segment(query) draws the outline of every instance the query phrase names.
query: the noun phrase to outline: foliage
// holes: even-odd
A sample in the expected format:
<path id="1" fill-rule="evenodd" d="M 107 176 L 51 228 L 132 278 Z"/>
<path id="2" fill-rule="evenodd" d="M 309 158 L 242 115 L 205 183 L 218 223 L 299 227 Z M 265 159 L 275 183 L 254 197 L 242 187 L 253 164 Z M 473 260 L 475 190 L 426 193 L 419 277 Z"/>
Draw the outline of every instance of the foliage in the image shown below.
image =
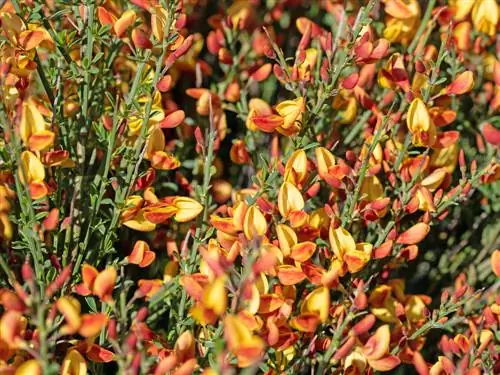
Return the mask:
<path id="1" fill-rule="evenodd" d="M 4 374 L 229 374 L 362 373 L 476 374 L 500 372 L 500 260 L 499 181 L 500 111 L 499 6 L 495 0 L 332 0 L 312 1 L 286 0 L 184 1 L 180 0 L 82 1 L 9 0 L 0 2 L 0 122 L 3 139 L 0 149 L 0 373 Z"/>

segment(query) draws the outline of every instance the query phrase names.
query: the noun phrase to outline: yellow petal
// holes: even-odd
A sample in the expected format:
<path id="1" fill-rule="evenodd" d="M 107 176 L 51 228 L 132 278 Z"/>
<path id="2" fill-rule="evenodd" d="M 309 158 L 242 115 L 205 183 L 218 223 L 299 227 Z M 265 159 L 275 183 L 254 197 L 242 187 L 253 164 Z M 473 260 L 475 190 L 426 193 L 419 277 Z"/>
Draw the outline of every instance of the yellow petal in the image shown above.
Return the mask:
<path id="1" fill-rule="evenodd" d="M 330 226 L 329 235 L 330 244 L 333 251 L 339 260 L 343 260 L 344 254 L 347 252 L 351 252 L 356 250 L 356 245 L 354 240 L 349 232 L 345 229 L 341 227 L 334 229 Z"/>
<path id="2" fill-rule="evenodd" d="M 304 200 L 302 195 L 298 189 L 294 185 L 289 182 L 284 182 L 281 187 L 278 196 L 278 205 L 279 211 L 283 218 L 287 218 L 292 211 L 301 211 L 304 207 Z"/>
<path id="3" fill-rule="evenodd" d="M 195 200 L 191 198 L 187 197 L 177 197 L 174 201 L 174 205 L 178 210 L 175 216 L 175 220 L 179 222 L 187 222 L 192 220 L 198 216 L 203 210 L 203 206 Z"/>
<path id="4" fill-rule="evenodd" d="M 86 362 L 82 355 L 76 350 L 72 348 L 66 355 L 63 361 L 61 368 L 61 375 L 83 375 L 87 374 L 87 367 Z"/>
<path id="5" fill-rule="evenodd" d="M 252 206 L 248 208 L 248 209 L 245 215 L 244 224 L 244 231 L 246 238 L 250 240 L 254 238 L 255 235 L 260 237 L 264 235 L 267 231 L 267 224 L 264 216 L 257 206 Z"/>
<path id="6" fill-rule="evenodd" d="M 317 313 L 323 323 L 327 321 L 329 315 L 330 301 L 330 294 L 328 288 L 324 287 L 319 287 L 307 295 L 305 299 L 301 309 L 301 313 Z"/>
<path id="7" fill-rule="evenodd" d="M 40 160 L 32 153 L 29 151 L 24 151 L 21 155 L 21 164 L 18 172 L 20 177 L 21 181 L 25 182 L 25 178 L 27 179 L 26 183 L 37 182 L 42 182 L 45 178 L 45 172 L 44 167 Z"/>

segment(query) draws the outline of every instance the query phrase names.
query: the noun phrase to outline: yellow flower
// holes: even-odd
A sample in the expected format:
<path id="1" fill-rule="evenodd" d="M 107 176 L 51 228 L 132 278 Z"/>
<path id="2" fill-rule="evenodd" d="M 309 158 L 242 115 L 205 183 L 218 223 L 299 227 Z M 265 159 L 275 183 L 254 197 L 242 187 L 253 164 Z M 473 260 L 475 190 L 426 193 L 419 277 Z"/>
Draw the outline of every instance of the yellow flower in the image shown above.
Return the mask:
<path id="1" fill-rule="evenodd" d="M 303 197 L 301 193 L 292 183 L 288 182 L 284 182 L 281 187 L 278 196 L 278 205 L 279 211 L 283 218 L 287 218 L 293 211 L 301 211 L 304 207 L 304 201 Z"/>
<path id="2" fill-rule="evenodd" d="M 436 129 L 425 104 L 420 98 L 415 98 L 412 102 L 408 111 L 407 118 L 407 124 L 409 131 L 413 134 L 412 143 L 418 146 L 432 146 L 436 138 Z"/>
<path id="3" fill-rule="evenodd" d="M 87 374 L 87 366 L 85 360 L 81 354 L 75 349 L 70 349 L 66 355 L 63 361 L 61 369 L 61 375 L 83 375 Z"/>
<path id="4" fill-rule="evenodd" d="M 476 0 L 476 1 L 472 10 L 472 19 L 474 27 L 477 31 L 487 34 L 490 36 L 494 36 L 496 32 L 496 28 L 499 20 L 499 6 L 495 0 Z M 461 2 L 467 2 L 462 0 Z"/>
<path id="5" fill-rule="evenodd" d="M 48 190 L 46 185 L 44 181 L 45 177 L 45 170 L 43 165 L 39 159 L 32 152 L 28 151 L 24 151 L 21 155 L 21 164 L 18 170 L 18 175 L 21 181 L 25 184 L 29 186 L 30 194 L 33 199 L 40 199 L 48 194 Z"/>
<path id="6" fill-rule="evenodd" d="M 283 124 L 277 129 L 281 134 L 289 135 L 299 131 L 300 129 L 300 121 L 302 120 L 302 116 L 305 111 L 305 100 L 302 96 L 293 100 L 287 100 L 280 103 L 276 106 L 276 110 L 283 119 Z"/>
<path id="7" fill-rule="evenodd" d="M 420 17 L 421 13 L 420 6 L 417 0 L 385 0 L 385 11 L 389 16 L 383 33 L 383 37 L 391 42 L 399 42 L 405 45 L 409 43 L 413 38 L 420 22 Z"/>
<path id="8" fill-rule="evenodd" d="M 307 295 L 301 308 L 301 313 L 315 313 L 319 315 L 320 319 L 323 323 L 327 321 L 329 315 L 330 299 L 330 294 L 329 289 L 323 286 L 316 289 Z"/>
<path id="9" fill-rule="evenodd" d="M 201 212 L 203 210 L 203 206 L 195 200 L 191 198 L 187 197 L 177 197 L 174 201 L 174 205 L 177 210 L 174 218 L 178 222 L 187 222 L 192 220 L 198 216 Z"/>
<path id="10" fill-rule="evenodd" d="M 299 149 L 292 154 L 285 165 L 285 169 L 284 180 L 291 183 L 295 185 L 300 184 L 306 179 L 307 175 L 307 157 L 305 151 L 301 149 Z"/>
<path id="11" fill-rule="evenodd" d="M 316 64 L 318 53 L 317 49 L 313 48 L 310 48 L 305 51 L 305 58 L 303 62 L 299 65 L 299 78 L 300 80 L 309 81 L 311 77 L 311 71 L 314 67 Z"/>
<path id="12" fill-rule="evenodd" d="M 267 229 L 267 223 L 265 218 L 259 208 L 255 206 L 250 206 L 247 211 L 245 215 L 243 228 L 245 235 L 247 239 L 252 240 L 256 236 L 262 236 L 266 233 Z"/>

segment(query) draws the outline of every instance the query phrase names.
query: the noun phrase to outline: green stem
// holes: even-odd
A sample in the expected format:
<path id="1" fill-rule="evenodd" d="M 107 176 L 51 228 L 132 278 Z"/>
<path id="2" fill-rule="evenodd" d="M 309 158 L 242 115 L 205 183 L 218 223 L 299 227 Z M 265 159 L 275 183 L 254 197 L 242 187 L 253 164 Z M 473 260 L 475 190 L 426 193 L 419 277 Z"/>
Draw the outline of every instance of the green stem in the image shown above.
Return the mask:
<path id="1" fill-rule="evenodd" d="M 420 38 L 422 35 L 432 14 L 432 11 L 435 5 L 436 1 L 437 0 L 429 0 L 429 2 L 421 22 L 417 31 L 408 49 L 408 55 L 412 55 L 418 45 Z"/>
<path id="2" fill-rule="evenodd" d="M 345 227 L 351 219 L 365 178 L 367 173 L 371 156 L 385 131 L 385 125 L 387 121 L 388 117 L 387 116 L 377 130 L 370 145 L 369 149 L 362 163 L 355 189 L 354 193 L 349 203 L 348 208 L 344 208 L 342 216 L 342 226 Z"/>

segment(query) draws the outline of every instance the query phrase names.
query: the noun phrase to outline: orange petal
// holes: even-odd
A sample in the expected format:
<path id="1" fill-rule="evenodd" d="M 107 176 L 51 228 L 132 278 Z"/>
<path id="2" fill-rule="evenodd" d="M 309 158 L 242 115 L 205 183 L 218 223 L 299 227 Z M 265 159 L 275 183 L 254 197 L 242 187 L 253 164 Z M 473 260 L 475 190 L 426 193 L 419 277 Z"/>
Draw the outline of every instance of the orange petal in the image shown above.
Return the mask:
<path id="1" fill-rule="evenodd" d="M 352 350 L 356 342 L 356 338 L 355 337 L 351 337 L 347 339 L 347 340 L 337 351 L 336 349 L 334 356 L 332 357 L 333 361 L 338 361 L 341 359 L 346 357 Z"/>
<path id="2" fill-rule="evenodd" d="M 304 313 L 291 319 L 289 324 L 293 328 L 302 332 L 306 332 L 310 333 L 315 332 L 317 327 L 320 322 L 320 319 L 318 315 L 314 313 Z"/>
<path id="3" fill-rule="evenodd" d="M 48 130 L 43 130 L 32 134 L 29 139 L 29 146 L 30 150 L 36 151 L 40 151 L 52 146 L 55 138 L 55 134 Z"/>
<path id="4" fill-rule="evenodd" d="M 169 154 L 164 151 L 155 151 L 151 156 L 151 164 L 155 169 L 164 170 L 170 170 L 177 169 L 180 165 L 180 161 L 174 156 Z"/>
<path id="5" fill-rule="evenodd" d="M 82 267 L 82 277 L 84 285 L 88 287 L 88 288 L 92 288 L 93 285 L 95 280 L 99 273 L 96 268 L 88 264 L 84 264 Z"/>
<path id="6" fill-rule="evenodd" d="M 46 39 L 46 33 L 40 30 L 26 30 L 21 33 L 18 40 L 19 44 L 24 50 L 28 51 L 37 47 Z"/>
<path id="7" fill-rule="evenodd" d="M 251 119 L 257 128 L 264 132 L 271 133 L 277 128 L 283 124 L 283 117 L 276 115 L 254 115 Z"/>
<path id="8" fill-rule="evenodd" d="M 156 253 L 152 251 L 146 251 L 144 254 L 144 255 L 142 262 L 138 266 L 142 268 L 147 267 L 152 264 L 156 257 Z"/>
<path id="9" fill-rule="evenodd" d="M 385 372 L 386 371 L 390 371 L 396 367 L 401 363 L 401 360 L 396 356 L 395 356 L 390 355 L 383 358 L 376 360 L 368 360 L 370 366 L 377 371 Z"/>
<path id="10" fill-rule="evenodd" d="M 174 128 L 178 126 L 184 121 L 185 117 L 185 112 L 182 110 L 177 110 L 167 115 L 159 124 L 160 128 Z"/>
<path id="11" fill-rule="evenodd" d="M 176 207 L 169 205 L 165 205 L 161 204 L 156 206 L 150 206 L 146 207 L 143 211 L 143 217 L 148 221 L 154 224 L 159 224 L 163 223 L 167 220 L 174 216 L 179 211 Z"/>
<path id="12" fill-rule="evenodd" d="M 488 122 L 483 125 L 482 126 L 482 132 L 484 137 L 486 141 L 487 142 L 494 146 L 496 146 L 500 145 L 500 129 L 495 128 L 491 123 Z"/>
<path id="13" fill-rule="evenodd" d="M 118 37 L 120 37 L 125 33 L 127 28 L 135 23 L 136 17 L 136 12 L 130 9 L 126 11 L 125 11 L 121 17 L 116 21 L 113 27 L 115 32 Z"/>
<path id="14" fill-rule="evenodd" d="M 269 63 L 263 65 L 253 73 L 252 73 L 250 77 L 254 80 L 258 82 L 260 82 L 268 78 L 272 70 L 272 65 Z"/>
<path id="15" fill-rule="evenodd" d="M 145 252 L 150 250 L 149 246 L 145 241 L 139 240 L 135 242 L 135 244 L 133 249 L 131 253 L 127 258 L 128 262 L 132 264 L 136 264 L 138 265 L 143 261 L 144 255 Z"/>
<path id="16" fill-rule="evenodd" d="M 150 49 L 154 46 L 153 45 L 147 34 L 142 30 L 138 28 L 134 28 L 132 31 L 132 35 L 131 35 L 134 46 L 139 49 Z"/>
<path id="17" fill-rule="evenodd" d="M 457 131 L 447 131 L 438 134 L 436 141 L 433 146 L 435 148 L 446 148 L 451 146 L 456 143 L 459 139 L 461 134 Z"/>
<path id="18" fill-rule="evenodd" d="M 499 251 L 498 249 L 494 251 L 491 256 L 491 263 L 494 274 L 498 277 L 500 277 L 500 249 Z"/>
<path id="19" fill-rule="evenodd" d="M 294 285 L 300 282 L 305 279 L 306 275 L 298 268 L 288 265 L 283 265 L 278 267 L 278 270 L 277 274 L 281 284 L 286 285 Z"/>
<path id="20" fill-rule="evenodd" d="M 102 6 L 97 7 L 97 13 L 99 21 L 103 26 L 108 25 L 113 26 L 116 21 L 116 17 L 114 16 Z"/>
<path id="21" fill-rule="evenodd" d="M 416 244 L 422 241 L 426 237 L 430 230 L 430 226 L 425 223 L 421 222 L 416 224 L 406 231 L 404 232 L 398 237 L 396 242 L 401 244 L 410 245 Z"/>
<path id="22" fill-rule="evenodd" d="M 169 75 L 167 75 L 162 78 L 159 81 L 157 85 L 158 90 L 162 92 L 168 92 L 172 85 L 172 77 Z"/>
<path id="23" fill-rule="evenodd" d="M 313 255 L 316 250 L 316 244 L 312 242 L 308 241 L 300 243 L 299 243 L 295 245 L 292 247 L 290 257 L 295 260 L 300 262 L 304 262 L 308 260 Z"/>
<path id="24" fill-rule="evenodd" d="M 102 300 L 106 302 L 112 302 L 112 294 L 115 284 L 117 276 L 116 268 L 112 267 L 107 267 L 105 270 L 100 272 L 96 278 L 94 282 L 93 289 L 94 294 Z"/>
<path id="25" fill-rule="evenodd" d="M 414 364 L 416 370 L 419 375 L 428 375 L 429 373 L 429 369 L 427 364 L 420 352 L 416 351 L 415 351 L 413 355 L 413 366 Z"/>
<path id="26" fill-rule="evenodd" d="M 47 185 L 43 182 L 31 182 L 29 185 L 29 190 L 31 198 L 35 200 L 40 199 L 48 195 L 49 191 Z"/>
<path id="27" fill-rule="evenodd" d="M 215 215 L 211 215 L 210 220 L 210 224 L 218 230 L 228 234 L 234 235 L 238 233 L 238 230 L 235 228 L 232 217 L 227 218 L 223 218 Z"/>
<path id="28" fill-rule="evenodd" d="M 114 353 L 95 344 L 91 344 L 93 345 L 87 350 L 86 355 L 91 361 L 101 363 L 107 363 L 113 361 L 115 356 Z"/>
<path id="29" fill-rule="evenodd" d="M 150 280 L 142 279 L 138 281 L 139 289 L 147 298 L 151 298 L 157 292 L 161 289 L 163 285 L 163 281 L 159 279 L 152 279 Z"/>
<path id="30" fill-rule="evenodd" d="M 87 338 L 93 337 L 99 334 L 104 327 L 107 323 L 108 319 L 106 315 L 102 313 L 97 313 L 95 314 L 86 314 L 82 315 L 82 324 L 79 330 L 79 334 L 84 337 Z"/>
<path id="31" fill-rule="evenodd" d="M 366 343 L 363 348 L 363 352 L 366 357 L 370 360 L 376 360 L 381 358 L 389 351 L 390 337 L 391 335 L 389 325 L 386 324 L 378 328 L 373 336 L 370 337 Z"/>
<path id="32" fill-rule="evenodd" d="M 53 208 L 45 218 L 43 222 L 43 228 L 48 231 L 51 231 L 56 229 L 59 221 L 59 209 L 57 208 Z"/>
<path id="33" fill-rule="evenodd" d="M 280 298 L 277 294 L 264 294 L 260 296 L 260 303 L 258 312 L 261 314 L 266 314 L 274 311 L 278 309 L 284 304 L 284 300 Z"/>
<path id="34" fill-rule="evenodd" d="M 456 78 L 445 90 L 446 94 L 449 95 L 453 94 L 458 95 L 464 94 L 472 90 L 474 83 L 474 79 L 472 71 L 466 71 L 459 74 Z"/>
<path id="35" fill-rule="evenodd" d="M 352 329 L 352 333 L 358 336 L 359 336 L 369 331 L 373 326 L 376 322 L 376 317 L 372 314 L 368 314 L 355 324 Z"/>

